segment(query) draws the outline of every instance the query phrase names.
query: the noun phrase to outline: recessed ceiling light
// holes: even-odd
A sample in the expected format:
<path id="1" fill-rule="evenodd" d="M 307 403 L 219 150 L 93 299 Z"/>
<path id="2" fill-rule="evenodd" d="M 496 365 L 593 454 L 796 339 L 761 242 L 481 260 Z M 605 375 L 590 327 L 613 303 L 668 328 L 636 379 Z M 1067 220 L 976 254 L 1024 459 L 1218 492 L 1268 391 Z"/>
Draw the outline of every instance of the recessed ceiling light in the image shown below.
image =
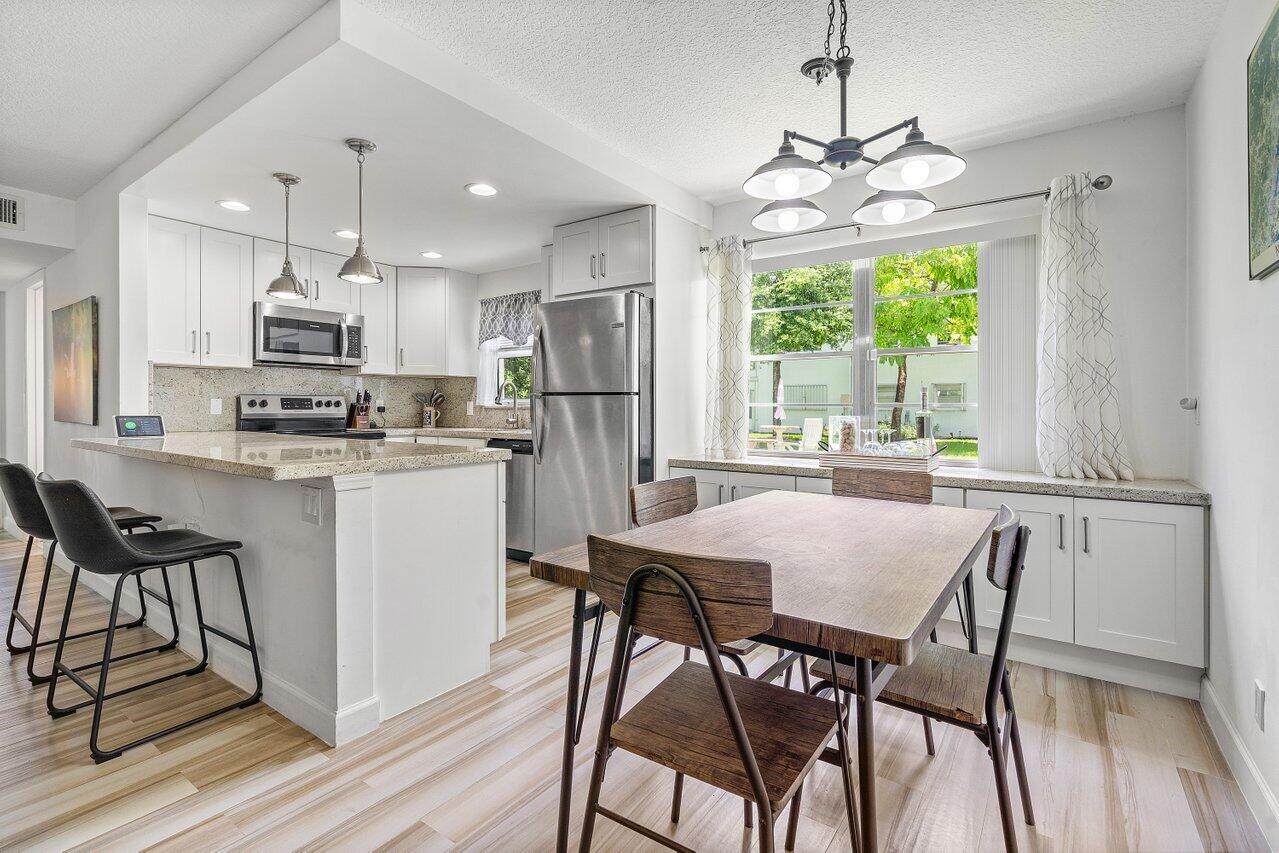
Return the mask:
<path id="1" fill-rule="evenodd" d="M 497 189 L 489 184 L 483 183 L 471 183 L 466 185 L 466 189 L 473 194 L 480 196 L 492 196 L 497 193 Z"/>
<path id="2" fill-rule="evenodd" d="M 346 239 L 357 239 L 359 236 L 358 232 L 347 229 L 337 229 L 332 232 L 335 236 Z"/>
<path id="3" fill-rule="evenodd" d="M 443 257 L 442 253 L 432 250 L 428 250 L 420 253 L 421 257 L 428 259 L 438 259 Z"/>
<path id="4" fill-rule="evenodd" d="M 247 212 L 251 210 L 249 205 L 241 201 L 229 199 L 217 200 L 216 204 L 227 210 L 235 212 Z"/>

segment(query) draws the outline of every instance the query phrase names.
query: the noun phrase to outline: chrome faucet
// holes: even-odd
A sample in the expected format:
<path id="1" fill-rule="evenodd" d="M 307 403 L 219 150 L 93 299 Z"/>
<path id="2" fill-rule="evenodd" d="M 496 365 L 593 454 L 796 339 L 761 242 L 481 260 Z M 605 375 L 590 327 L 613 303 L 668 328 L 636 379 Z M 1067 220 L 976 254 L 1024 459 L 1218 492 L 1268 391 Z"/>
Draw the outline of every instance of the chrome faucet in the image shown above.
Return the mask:
<path id="1" fill-rule="evenodd" d="M 507 416 L 506 421 L 509 428 L 518 428 L 519 419 L 517 410 L 518 396 L 517 390 L 513 382 L 509 380 L 503 384 L 501 391 L 504 395 L 509 387 L 512 403 L 511 414 Z"/>

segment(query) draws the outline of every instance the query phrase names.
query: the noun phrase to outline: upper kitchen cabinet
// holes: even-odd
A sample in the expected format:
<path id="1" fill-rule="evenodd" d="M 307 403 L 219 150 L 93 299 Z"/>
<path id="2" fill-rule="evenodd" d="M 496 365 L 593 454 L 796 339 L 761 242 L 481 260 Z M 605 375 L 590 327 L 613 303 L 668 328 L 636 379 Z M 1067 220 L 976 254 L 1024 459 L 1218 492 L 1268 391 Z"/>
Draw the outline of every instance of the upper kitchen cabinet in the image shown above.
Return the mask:
<path id="1" fill-rule="evenodd" d="M 646 206 L 579 222 L 558 226 L 553 230 L 552 295 L 556 297 L 589 291 L 646 284 L 653 281 L 653 208 Z"/>
<path id="2" fill-rule="evenodd" d="M 338 278 L 339 271 L 348 258 L 343 256 L 310 249 L 310 269 L 309 304 L 313 309 L 349 314 L 361 314 L 362 292 L 368 285 L 353 284 Z"/>
<path id="3" fill-rule="evenodd" d="M 398 351 L 396 346 L 397 282 L 397 271 L 395 267 L 378 264 L 384 280 L 381 284 L 361 286 L 361 312 L 364 317 L 363 335 L 365 364 L 360 368 L 360 373 L 395 375 Z"/>
<path id="4" fill-rule="evenodd" d="M 155 363 L 171 365 L 196 365 L 226 367 L 250 367 L 252 360 L 253 239 L 249 237 L 158 217 L 149 217 L 148 282 L 148 358 Z"/>
<path id="5" fill-rule="evenodd" d="M 478 304 L 478 284 L 475 276 L 457 271 L 435 268 L 400 267 L 398 271 L 396 294 L 396 372 L 403 375 L 441 376 L 448 375 L 473 375 L 477 356 L 474 335 L 474 322 Z"/>
<path id="6" fill-rule="evenodd" d="M 311 270 L 311 251 L 294 245 L 290 246 L 290 257 L 292 261 L 294 274 L 304 283 L 308 292 L 308 299 L 279 299 L 268 294 L 267 288 L 271 282 L 281 274 L 284 258 L 284 244 L 254 237 L 253 295 L 255 300 L 273 303 L 289 304 L 298 307 L 309 307 L 313 290 L 310 284 Z"/>
<path id="7" fill-rule="evenodd" d="M 253 239 L 247 236 L 208 228 L 201 228 L 200 283 L 200 363 L 205 366 L 234 367 L 248 367 L 252 365 Z"/>
<path id="8" fill-rule="evenodd" d="M 174 365 L 199 365 L 200 283 L 200 226 L 152 216 L 149 220 L 148 277 L 148 347 L 150 361 Z"/>

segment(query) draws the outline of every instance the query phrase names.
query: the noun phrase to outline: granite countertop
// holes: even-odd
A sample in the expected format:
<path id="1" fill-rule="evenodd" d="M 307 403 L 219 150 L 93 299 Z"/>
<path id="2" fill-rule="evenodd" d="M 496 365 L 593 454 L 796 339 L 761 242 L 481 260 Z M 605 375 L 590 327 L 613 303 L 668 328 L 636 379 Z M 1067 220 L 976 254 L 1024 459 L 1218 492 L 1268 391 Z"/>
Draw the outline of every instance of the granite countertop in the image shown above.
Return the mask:
<path id="1" fill-rule="evenodd" d="M 503 428 L 459 427 L 411 428 L 388 428 L 384 430 L 388 436 L 414 436 L 437 437 L 531 440 L 531 428 L 517 429 Z"/>
<path id="2" fill-rule="evenodd" d="M 369 440 L 354 440 L 232 431 L 174 433 L 156 439 L 72 439 L 71 447 L 266 480 L 298 480 L 342 475 L 414 470 L 433 467 L 491 463 L 511 459 L 510 451 L 502 449 L 466 449 L 444 445 L 427 445 Z"/>
<path id="3" fill-rule="evenodd" d="M 1211 505 L 1210 494 L 1188 481 L 1138 478 L 1132 481 L 1093 480 L 1050 477 L 1039 473 L 1003 471 L 983 468 L 942 466 L 933 473 L 934 486 L 1091 498 L 1202 506 Z M 756 456 L 738 460 L 715 459 L 701 455 L 668 458 L 668 464 L 675 467 L 825 478 L 831 478 L 832 469 L 820 466 L 818 460 L 809 458 L 788 459 L 777 457 Z"/>

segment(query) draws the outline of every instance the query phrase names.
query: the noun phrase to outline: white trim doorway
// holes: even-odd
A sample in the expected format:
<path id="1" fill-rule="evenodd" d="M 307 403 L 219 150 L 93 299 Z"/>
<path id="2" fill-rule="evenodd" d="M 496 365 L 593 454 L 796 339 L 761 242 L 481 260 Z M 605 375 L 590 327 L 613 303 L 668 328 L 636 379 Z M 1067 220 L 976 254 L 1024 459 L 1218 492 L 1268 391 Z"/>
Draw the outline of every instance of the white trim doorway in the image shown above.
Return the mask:
<path id="1" fill-rule="evenodd" d="M 44 279 L 40 279 L 26 288 L 26 329 L 25 339 L 26 387 L 24 396 L 26 408 L 26 462 L 33 471 L 40 472 L 44 470 L 45 355 L 44 336 Z"/>

